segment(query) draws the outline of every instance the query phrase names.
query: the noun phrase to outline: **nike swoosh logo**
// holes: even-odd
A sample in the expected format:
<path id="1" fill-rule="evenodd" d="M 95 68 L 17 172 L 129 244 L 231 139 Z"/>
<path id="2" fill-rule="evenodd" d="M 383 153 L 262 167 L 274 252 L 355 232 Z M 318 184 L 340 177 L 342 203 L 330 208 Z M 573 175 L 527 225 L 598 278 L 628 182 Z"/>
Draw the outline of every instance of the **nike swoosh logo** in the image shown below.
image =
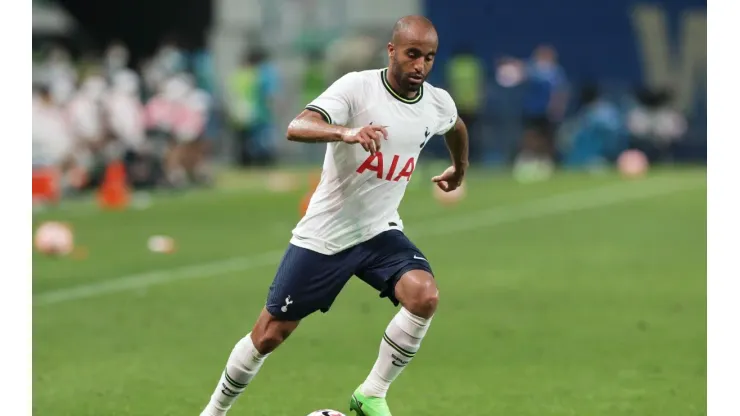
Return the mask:
<path id="1" fill-rule="evenodd" d="M 426 262 L 428 262 L 428 260 L 422 257 L 415 255 L 412 257 L 415 259 L 422 260 Z"/>

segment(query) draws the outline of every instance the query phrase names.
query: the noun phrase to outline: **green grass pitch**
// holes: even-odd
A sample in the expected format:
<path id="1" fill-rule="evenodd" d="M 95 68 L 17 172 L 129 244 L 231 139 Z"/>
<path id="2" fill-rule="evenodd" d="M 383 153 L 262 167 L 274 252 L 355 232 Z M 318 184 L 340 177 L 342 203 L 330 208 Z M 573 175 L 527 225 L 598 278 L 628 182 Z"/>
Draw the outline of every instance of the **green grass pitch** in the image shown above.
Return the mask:
<path id="1" fill-rule="evenodd" d="M 706 414 L 706 172 L 694 169 L 654 171 L 647 179 L 626 182 L 615 175 L 559 174 L 548 182 L 520 185 L 506 176 L 475 172 L 469 176 L 467 198 L 450 208 L 435 203 L 424 173 L 417 172 L 400 210 L 409 236 L 423 250 L 435 270 L 441 294 L 439 309 L 419 354 L 390 389 L 388 400 L 394 415 L 617 416 L 689 416 Z M 233 344 L 249 330 L 264 302 L 271 279 L 298 216 L 297 205 L 305 190 L 273 194 L 255 187 L 155 197 L 150 209 L 104 213 L 83 202 L 34 216 L 34 225 L 52 219 L 72 222 L 78 243 L 90 249 L 87 259 L 33 257 L 33 414 L 41 416 L 197 416 L 209 398 Z M 359 279 L 353 279 L 328 313 L 309 316 L 285 344 L 271 356 L 229 415 L 303 416 L 316 409 L 331 408 L 346 412 L 349 396 L 372 367 L 383 330 L 396 310 Z M 146 246 L 147 237 L 158 234 L 175 237 L 179 251 L 170 255 L 150 253 Z"/>

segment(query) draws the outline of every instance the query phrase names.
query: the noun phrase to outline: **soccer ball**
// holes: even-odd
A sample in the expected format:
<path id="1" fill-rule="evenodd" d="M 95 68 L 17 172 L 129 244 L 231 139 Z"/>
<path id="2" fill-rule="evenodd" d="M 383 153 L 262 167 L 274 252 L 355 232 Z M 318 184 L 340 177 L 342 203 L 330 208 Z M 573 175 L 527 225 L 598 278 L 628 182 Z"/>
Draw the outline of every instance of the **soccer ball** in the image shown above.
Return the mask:
<path id="1" fill-rule="evenodd" d="M 520 156 L 514 163 L 513 170 L 513 176 L 519 183 L 533 183 L 548 180 L 554 173 L 555 167 L 552 161 L 548 160 L 538 160 Z"/>
<path id="2" fill-rule="evenodd" d="M 50 221 L 41 224 L 36 231 L 34 239 L 34 244 L 36 249 L 43 254 L 52 256 L 67 255 L 71 253 L 74 247 L 74 239 L 72 230 L 68 225 L 60 222 Z"/>
<path id="3" fill-rule="evenodd" d="M 150 251 L 157 253 L 171 253 L 175 251 L 175 242 L 173 238 L 166 236 L 157 235 L 151 236 L 148 240 L 147 245 Z"/>
<path id="4" fill-rule="evenodd" d="M 342 413 L 335 410 L 327 409 L 323 410 L 318 410 L 311 413 L 307 416 L 347 416 Z"/>
<path id="5" fill-rule="evenodd" d="M 631 149 L 632 150 L 627 150 L 621 153 L 618 158 L 617 163 L 618 168 L 622 176 L 629 178 L 638 178 L 644 176 L 647 172 L 649 168 L 649 162 L 645 154 L 639 150 Z"/>
<path id="6" fill-rule="evenodd" d="M 448 192 L 443 191 L 438 187 L 436 183 L 432 183 L 433 189 L 433 193 L 434 197 L 440 204 L 445 205 L 451 205 L 455 204 L 459 202 L 465 197 L 466 193 L 466 186 L 464 181 L 459 187 L 452 191 Z"/>

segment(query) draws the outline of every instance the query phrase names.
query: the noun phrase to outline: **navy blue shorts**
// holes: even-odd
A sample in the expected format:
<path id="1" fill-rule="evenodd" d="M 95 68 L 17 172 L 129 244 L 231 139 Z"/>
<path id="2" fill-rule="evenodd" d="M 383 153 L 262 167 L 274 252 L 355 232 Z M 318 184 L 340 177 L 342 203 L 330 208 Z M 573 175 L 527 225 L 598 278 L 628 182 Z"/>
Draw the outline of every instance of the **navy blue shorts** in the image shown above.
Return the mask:
<path id="1" fill-rule="evenodd" d="M 396 307 L 399 303 L 394 294 L 396 284 L 402 275 L 411 270 L 423 270 L 433 274 L 430 265 L 419 249 L 400 230 L 388 230 L 369 240 L 335 254 L 326 255 L 290 244 L 285 253 L 269 291 L 266 308 L 272 315 L 281 320 L 299 320 L 318 310 L 327 312 L 336 298 L 350 278 L 355 275 L 380 292 L 380 297 L 388 297 Z"/>

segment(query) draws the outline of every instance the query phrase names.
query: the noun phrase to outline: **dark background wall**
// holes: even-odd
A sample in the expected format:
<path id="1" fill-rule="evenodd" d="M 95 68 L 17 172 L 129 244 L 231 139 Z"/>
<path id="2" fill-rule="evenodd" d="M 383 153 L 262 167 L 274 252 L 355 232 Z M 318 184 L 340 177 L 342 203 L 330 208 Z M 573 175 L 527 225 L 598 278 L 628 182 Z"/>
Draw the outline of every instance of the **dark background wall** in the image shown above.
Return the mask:
<path id="1" fill-rule="evenodd" d="M 164 37 L 175 36 L 185 47 L 198 47 L 204 45 L 206 29 L 210 26 L 212 15 L 212 0 L 59 0 L 59 4 L 67 10 L 77 21 L 92 46 L 101 49 L 110 42 L 117 39 L 121 40 L 128 45 L 135 60 L 151 53 Z"/>

